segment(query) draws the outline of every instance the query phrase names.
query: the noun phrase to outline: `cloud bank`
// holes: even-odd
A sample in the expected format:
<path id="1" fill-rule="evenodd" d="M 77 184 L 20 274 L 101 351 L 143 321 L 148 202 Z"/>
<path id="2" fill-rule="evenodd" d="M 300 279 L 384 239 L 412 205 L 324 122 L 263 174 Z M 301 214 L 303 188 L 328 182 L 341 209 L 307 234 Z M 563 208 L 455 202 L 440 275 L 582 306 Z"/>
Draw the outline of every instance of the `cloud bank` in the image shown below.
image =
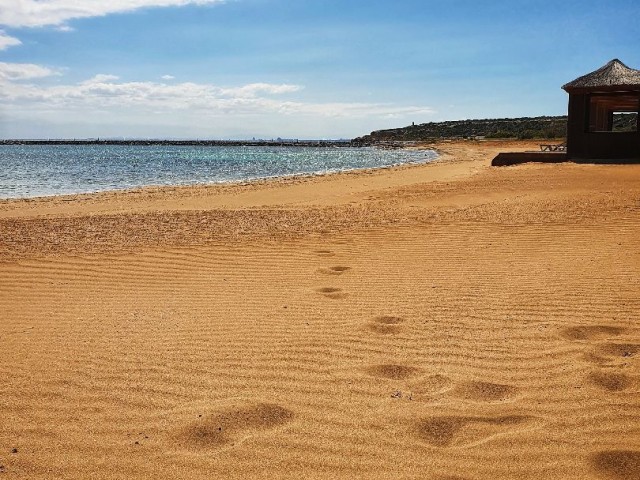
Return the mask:
<path id="1" fill-rule="evenodd" d="M 24 27 L 62 26 L 69 20 L 84 18 L 103 16 L 110 14 L 129 12 L 143 8 L 162 7 L 176 7 L 190 5 L 203 5 L 220 3 L 224 0 L 0 0 L 0 25 L 16 28 Z"/>
<path id="2" fill-rule="evenodd" d="M 0 104 L 16 106 L 66 110 L 76 110 L 135 109 L 141 111 L 189 111 L 195 115 L 256 115 L 267 114 L 329 116 L 390 116 L 432 113 L 428 107 L 400 107 L 389 105 L 369 103 L 308 103 L 282 99 L 281 96 L 299 92 L 303 87 L 299 85 L 287 84 L 254 83 L 233 87 L 228 87 L 188 82 L 177 83 L 151 82 L 122 82 L 116 75 L 100 74 L 77 84 L 57 85 L 39 85 L 25 81 L 60 74 L 54 70 L 33 64 L 18 64 L 0 63 Z"/>

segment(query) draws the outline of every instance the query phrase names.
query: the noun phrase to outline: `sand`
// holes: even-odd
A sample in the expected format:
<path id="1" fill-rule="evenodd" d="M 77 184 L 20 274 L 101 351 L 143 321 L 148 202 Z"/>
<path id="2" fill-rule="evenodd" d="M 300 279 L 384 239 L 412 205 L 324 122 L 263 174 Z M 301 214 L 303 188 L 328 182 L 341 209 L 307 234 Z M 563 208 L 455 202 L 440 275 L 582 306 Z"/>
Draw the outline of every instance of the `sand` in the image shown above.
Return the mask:
<path id="1" fill-rule="evenodd" d="M 497 151 L 538 147 L 525 143 L 453 142 L 440 144 L 441 160 L 434 164 L 219 187 L 150 188 L 137 191 L 0 202 L 0 478 L 42 479 L 281 478 L 557 479 L 639 479 L 640 473 L 640 168 L 635 165 L 527 165 L 497 168 L 488 166 Z"/>

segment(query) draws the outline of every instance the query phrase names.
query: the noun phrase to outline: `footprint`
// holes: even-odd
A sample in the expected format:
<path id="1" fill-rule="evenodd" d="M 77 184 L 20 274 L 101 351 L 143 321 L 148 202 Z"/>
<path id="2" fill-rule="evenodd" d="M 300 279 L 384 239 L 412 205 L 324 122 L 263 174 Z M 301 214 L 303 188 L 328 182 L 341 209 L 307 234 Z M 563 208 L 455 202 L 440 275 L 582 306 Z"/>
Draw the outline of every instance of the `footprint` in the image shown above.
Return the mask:
<path id="1" fill-rule="evenodd" d="M 630 387 L 633 382 L 631 377 L 625 374 L 608 372 L 595 372 L 589 375 L 588 380 L 594 385 L 602 389 L 612 392 L 622 391 Z"/>
<path id="2" fill-rule="evenodd" d="M 591 464 L 596 472 L 600 474 L 602 478 L 616 480 L 635 480 L 640 478 L 640 451 L 628 450 L 611 450 L 595 453 L 591 458 Z"/>
<path id="3" fill-rule="evenodd" d="M 344 298 L 348 295 L 341 290 L 343 289 L 331 287 L 324 287 L 316 290 L 317 292 L 322 294 L 326 297 L 334 299 L 339 299 Z"/>
<path id="4" fill-rule="evenodd" d="M 499 434 L 512 431 L 513 427 L 528 423 L 533 417 L 518 415 L 507 415 L 509 416 L 485 417 L 446 416 L 427 418 L 419 421 L 415 427 L 415 432 L 419 439 L 433 446 L 439 447 L 462 446 L 479 443 Z"/>
<path id="5" fill-rule="evenodd" d="M 319 269 L 319 272 L 324 274 L 331 275 L 340 275 L 352 269 L 350 268 L 352 267 L 344 266 L 334 266 L 332 267 Z"/>
<path id="6" fill-rule="evenodd" d="M 403 380 L 412 377 L 418 372 L 417 368 L 408 366 L 392 364 L 384 364 L 367 367 L 366 372 L 375 377 L 397 380 Z"/>
<path id="7" fill-rule="evenodd" d="M 262 433 L 284 424 L 292 420 L 294 416 L 293 412 L 276 404 L 264 403 L 249 403 L 245 402 L 205 414 L 201 414 L 185 427 L 179 429 L 174 437 L 175 442 L 181 447 L 190 450 L 216 450 L 228 445 L 236 443 L 256 434 Z"/>
<path id="8" fill-rule="evenodd" d="M 434 446 L 438 446 L 442 447 L 450 445 L 453 441 L 456 435 L 469 420 L 465 417 L 446 416 L 448 417 L 437 417 L 422 420 L 418 423 L 416 432 L 419 438 Z"/>
<path id="9" fill-rule="evenodd" d="M 640 344 L 626 343 L 609 343 L 598 346 L 596 350 L 598 354 L 607 356 L 612 357 L 632 357 L 640 353 Z"/>
<path id="10" fill-rule="evenodd" d="M 589 340 L 600 339 L 608 337 L 623 335 L 626 331 L 625 328 L 603 325 L 596 325 L 594 326 L 576 326 L 565 328 L 560 332 L 562 336 L 570 340 Z"/>
<path id="11" fill-rule="evenodd" d="M 514 396 L 519 391 L 516 387 L 508 385 L 477 381 L 469 381 L 461 384 L 454 389 L 453 394 L 458 397 L 469 400 L 485 402 L 490 402 L 506 400 Z"/>
<path id="12" fill-rule="evenodd" d="M 586 361 L 602 367 L 613 364 L 612 362 L 620 361 L 625 362 L 636 355 L 640 354 L 640 344 L 626 343 L 603 343 L 598 345 L 597 345 L 589 352 L 584 352 L 583 356 Z"/>
<path id="13" fill-rule="evenodd" d="M 405 320 L 396 316 L 378 316 L 373 319 L 369 324 L 369 329 L 377 333 L 386 334 L 395 334 L 401 330 L 400 325 Z"/>

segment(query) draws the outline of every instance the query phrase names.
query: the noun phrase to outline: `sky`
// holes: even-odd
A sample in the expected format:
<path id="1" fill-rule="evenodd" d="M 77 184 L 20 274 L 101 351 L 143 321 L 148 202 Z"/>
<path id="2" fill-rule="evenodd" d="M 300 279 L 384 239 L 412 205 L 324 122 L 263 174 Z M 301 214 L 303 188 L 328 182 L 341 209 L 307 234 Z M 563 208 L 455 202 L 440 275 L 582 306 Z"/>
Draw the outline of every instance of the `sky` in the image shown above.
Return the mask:
<path id="1" fill-rule="evenodd" d="M 640 68 L 640 0 L 541 0 L 85 0 L 0 0 L 0 138 L 165 138 L 188 139 L 352 138 L 377 130 L 436 121 L 566 114 L 567 96 L 560 86 L 617 58 L 633 68 Z"/>

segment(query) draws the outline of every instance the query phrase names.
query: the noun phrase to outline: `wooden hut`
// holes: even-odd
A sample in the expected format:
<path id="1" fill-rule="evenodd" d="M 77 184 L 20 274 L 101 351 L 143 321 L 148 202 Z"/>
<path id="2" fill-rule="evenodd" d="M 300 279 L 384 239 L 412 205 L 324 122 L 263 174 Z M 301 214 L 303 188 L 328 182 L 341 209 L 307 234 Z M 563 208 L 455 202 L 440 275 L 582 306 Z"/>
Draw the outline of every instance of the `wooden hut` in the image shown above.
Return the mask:
<path id="1" fill-rule="evenodd" d="M 599 69 L 566 84 L 562 87 L 569 95 L 567 139 L 567 158 L 573 160 L 640 159 L 640 75 L 640 71 L 628 67 L 616 58 Z"/>

